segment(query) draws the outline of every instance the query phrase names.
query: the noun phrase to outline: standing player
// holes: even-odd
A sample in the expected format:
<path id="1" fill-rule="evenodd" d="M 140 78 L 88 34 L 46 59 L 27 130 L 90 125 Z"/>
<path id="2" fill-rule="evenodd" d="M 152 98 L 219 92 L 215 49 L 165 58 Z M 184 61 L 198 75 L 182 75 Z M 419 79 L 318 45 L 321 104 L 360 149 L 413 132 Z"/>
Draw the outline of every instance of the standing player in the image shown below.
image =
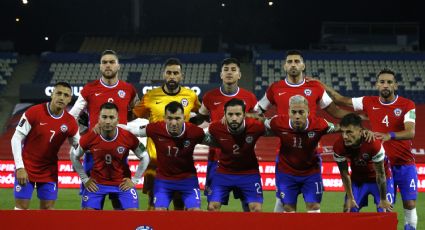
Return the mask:
<path id="1" fill-rule="evenodd" d="M 412 143 L 415 133 L 415 121 L 416 117 L 415 110 L 415 105 L 413 101 L 394 94 L 398 87 L 394 71 L 388 69 L 384 69 L 378 72 L 376 86 L 379 92 L 379 96 L 367 96 L 356 98 L 348 98 L 341 95 L 330 87 L 326 88 L 335 101 L 340 104 L 353 107 L 355 111 L 362 111 L 366 113 L 370 120 L 372 131 L 376 132 L 376 137 L 383 140 L 383 145 L 386 150 L 391 166 L 394 183 L 394 195 L 399 188 L 402 197 L 405 217 L 405 229 L 416 229 L 417 223 L 416 202 L 417 196 L 418 180 L 414 157 L 411 152 Z"/>
<path id="2" fill-rule="evenodd" d="M 218 88 L 209 91 L 204 94 L 201 107 L 196 118 L 190 120 L 192 121 L 197 120 L 193 123 L 200 124 L 203 122 L 209 120 L 212 122 L 221 120 L 224 116 L 224 107 L 225 103 L 234 98 L 236 98 L 244 101 L 246 110 L 243 112 L 252 112 L 257 102 L 255 95 L 251 92 L 239 87 L 238 82 L 241 77 L 240 64 L 238 60 L 234 58 L 225 58 L 222 63 L 221 72 L 220 76 L 222 80 L 222 86 Z M 209 200 L 211 180 L 215 173 L 220 152 L 220 148 L 210 147 L 209 151 L 205 189 L 205 194 Z M 249 209 L 246 205 L 246 203 L 242 201 L 242 206 L 245 211 L 249 211 Z M 224 199 L 223 204 L 227 203 Z"/>
<path id="3" fill-rule="evenodd" d="M 391 177 L 391 173 L 385 151 L 380 140 L 369 142 L 365 141 L 362 134 L 363 129 L 360 116 L 353 113 L 343 117 L 340 123 L 340 127 L 342 134 L 336 141 L 333 147 L 334 152 L 334 158 L 338 165 L 344 187 L 346 194 L 345 206 L 344 207 L 346 212 L 359 212 L 360 209 L 368 205 L 368 195 L 371 194 L 374 198 L 378 213 L 392 210 L 391 204 L 394 199 L 393 186 L 393 182 Z M 351 179 L 348 170 L 348 164 L 347 160 L 350 160 L 351 172 Z"/>
<path id="4" fill-rule="evenodd" d="M 55 83 L 50 102 L 33 106 L 26 111 L 22 116 L 11 141 L 12 149 L 16 168 L 14 193 L 15 199 L 15 210 L 28 209 L 34 188 L 36 188 L 38 197 L 40 200 L 40 209 L 53 209 L 57 196 L 58 166 L 58 150 L 67 137 L 71 145 L 77 145 L 79 136 L 78 131 L 78 126 L 75 120 L 65 109 L 71 100 L 71 87 L 68 83 L 62 82 Z"/>
<path id="5" fill-rule="evenodd" d="M 134 134 L 140 137 L 149 137 L 154 142 L 156 149 L 157 162 L 156 175 L 154 183 L 154 204 L 155 210 L 167 210 L 175 192 L 181 193 L 185 208 L 190 211 L 200 210 L 201 201 L 198 178 L 196 169 L 194 165 L 193 154 L 195 146 L 203 141 L 205 136 L 204 131 L 200 128 L 190 123 L 185 121 L 184 107 L 180 102 L 172 101 L 165 106 L 165 110 L 164 121 L 149 123 L 146 127 L 142 126 L 140 128 L 129 130 Z"/>
<path id="6" fill-rule="evenodd" d="M 103 209 L 103 203 L 106 195 L 114 194 L 120 202 L 122 209 L 129 210 L 134 210 L 138 208 L 139 204 L 138 198 L 135 186 L 141 178 L 149 162 L 149 157 L 144 147 L 134 135 L 123 129 L 117 127 L 119 116 L 118 108 L 115 104 L 107 102 L 100 106 L 99 124 L 100 134 L 96 134 L 94 131 L 90 131 L 80 139 L 80 147 L 72 150 L 70 158 L 85 187 L 82 196 L 82 205 L 83 209 L 94 209 L 99 210 Z M 86 174 L 79 160 L 86 150 L 91 151 L 94 162 L 90 177 Z M 131 180 L 131 174 L 127 160 L 130 150 L 133 150 L 136 156 L 141 160 L 139 164 L 134 178 Z"/>
<path id="7" fill-rule="evenodd" d="M 199 111 L 200 103 L 195 92 L 180 85 L 183 77 L 182 69 L 182 65 L 178 59 L 172 58 L 166 61 L 163 74 L 165 82 L 162 86 L 151 90 L 144 95 L 141 101 L 137 104 L 133 110 L 134 113 L 137 117 L 149 119 L 150 123 L 162 121 L 164 120 L 164 109 L 167 104 L 173 101 L 178 101 L 184 106 L 184 117 L 185 121 L 189 120 L 191 111 Z M 151 161 L 145 174 L 143 192 L 149 195 L 149 199 L 148 208 L 149 210 L 153 209 L 153 188 L 156 166 L 156 151 L 154 141 L 150 138 L 147 139 L 147 148 Z M 184 208 L 181 200 L 178 196 L 174 200 L 174 208 L 177 210 L 183 210 Z"/>
<path id="8" fill-rule="evenodd" d="M 107 102 L 114 103 L 118 106 L 119 112 L 119 124 L 127 124 L 127 116 L 129 111 L 139 100 L 136 90 L 132 85 L 118 78 L 118 73 L 120 66 L 118 57 L 115 51 L 111 50 L 104 50 L 101 56 L 100 63 L 100 71 L 102 75 L 100 79 L 91 82 L 85 85 L 80 94 L 80 95 L 70 112 L 77 120 L 81 112 L 86 108 L 89 116 L 89 122 L 88 124 L 89 130 L 96 126 L 98 121 L 101 105 Z M 89 175 L 93 164 L 93 160 L 90 152 L 87 152 L 84 157 L 84 167 L 87 174 Z M 121 209 L 119 202 L 113 196 L 109 198 L 113 201 L 113 205 L 115 209 Z"/>
<path id="9" fill-rule="evenodd" d="M 242 196 L 241 199 L 249 205 L 249 211 L 258 212 L 262 211 L 263 196 L 258 162 L 254 150 L 255 145 L 259 137 L 265 133 L 265 128 L 263 123 L 253 118 L 245 118 L 246 105 L 244 101 L 234 98 L 225 103 L 224 109 L 226 124 L 224 124 L 219 120 L 212 122 L 209 127 L 209 132 L 213 140 L 220 148 L 221 152 L 218 158 L 218 166 L 212 178 L 211 191 L 209 201 L 208 210 L 213 211 L 219 211 L 223 201 L 228 199 L 230 191 L 237 189 Z"/>
<path id="10" fill-rule="evenodd" d="M 320 212 L 320 204 L 323 192 L 323 187 L 321 173 L 321 160 L 320 156 L 316 151 L 317 146 L 320 139 L 323 135 L 340 130 L 331 123 L 322 118 L 318 118 L 313 116 L 309 116 L 309 111 L 308 100 L 304 97 L 300 95 L 294 95 L 289 100 L 289 115 L 278 115 L 265 122 L 266 127 L 271 129 L 280 139 L 280 149 L 276 176 L 277 186 L 277 191 L 284 206 L 283 208 L 285 212 L 296 212 L 297 197 L 302 192 L 306 205 L 307 212 Z"/>
<path id="11" fill-rule="evenodd" d="M 273 83 L 267 90 L 263 98 L 258 103 L 254 110 L 261 114 L 265 113 L 268 108 L 272 105 L 276 106 L 278 115 L 283 114 L 287 114 L 289 108 L 288 101 L 289 103 L 289 98 L 295 95 L 303 95 L 308 101 L 310 115 L 314 117 L 317 110 L 317 105 L 333 117 L 337 118 L 341 118 L 350 112 L 339 109 L 328 95 L 322 85 L 314 81 L 306 81 L 305 77 L 303 73 L 305 69 L 304 59 L 301 52 L 297 50 L 289 50 L 286 54 L 286 58 L 283 67 L 287 75 L 284 79 Z M 277 197 L 275 207 L 275 212 L 280 212 L 284 210 L 277 193 Z"/>

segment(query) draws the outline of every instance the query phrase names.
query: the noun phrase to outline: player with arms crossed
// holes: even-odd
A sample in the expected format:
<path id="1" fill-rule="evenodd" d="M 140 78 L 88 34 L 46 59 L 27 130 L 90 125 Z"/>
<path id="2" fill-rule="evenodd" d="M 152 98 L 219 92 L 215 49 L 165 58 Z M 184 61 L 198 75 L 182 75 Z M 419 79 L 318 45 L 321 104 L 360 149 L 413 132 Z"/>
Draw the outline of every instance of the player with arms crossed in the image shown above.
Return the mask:
<path id="1" fill-rule="evenodd" d="M 119 126 L 129 129 L 134 134 L 140 137 L 150 137 L 153 141 L 156 147 L 157 163 L 156 174 L 153 193 L 155 210 L 167 210 L 173 197 L 176 192 L 181 193 L 185 208 L 189 211 L 200 210 L 201 201 L 199 185 L 196 169 L 194 165 L 193 153 L 196 145 L 204 140 L 205 135 L 203 129 L 198 127 L 191 123 L 185 121 L 184 108 L 182 104 L 176 101 L 172 101 L 165 106 L 165 110 L 164 121 L 149 123 L 146 127 L 142 126 L 138 128 Z"/>
<path id="2" fill-rule="evenodd" d="M 277 185 L 277 191 L 283 204 L 284 212 L 296 212 L 297 197 L 301 193 L 303 194 L 307 211 L 312 213 L 316 213 L 320 212 L 320 204 L 323 193 L 323 186 L 321 172 L 321 161 L 320 156 L 316 151 L 318 143 L 323 135 L 338 131 L 339 127 L 332 124 L 321 118 L 309 116 L 309 111 L 308 100 L 304 97 L 300 95 L 294 95 L 289 100 L 289 106 L 288 115 L 281 115 L 275 116 L 265 122 L 266 127 L 272 130 L 274 134 L 280 138 L 280 149 L 276 177 Z"/>
<path id="3" fill-rule="evenodd" d="M 221 70 L 220 76 L 222 80 L 222 86 L 218 88 L 209 91 L 204 94 L 202 104 L 196 117 L 191 119 L 190 121 L 198 125 L 202 124 L 202 122 L 210 120 L 212 122 L 221 120 L 224 116 L 224 107 L 225 103 L 234 98 L 242 100 L 245 102 L 245 112 L 252 112 L 257 102 L 255 95 L 251 92 L 239 87 L 238 83 L 241 77 L 240 64 L 238 60 L 234 58 L 227 58 L 223 60 Z M 209 201 L 211 192 L 210 188 L 211 182 L 216 170 L 220 152 L 220 148 L 210 147 L 209 151 L 205 189 L 205 195 L 207 196 L 207 200 Z M 245 202 L 241 201 L 244 210 L 249 212 L 249 208 Z M 236 199 L 240 195 L 237 190 L 233 190 Z M 227 204 L 228 197 L 225 197 L 221 204 Z"/>
<path id="4" fill-rule="evenodd" d="M 103 209 L 103 203 L 106 195 L 114 194 L 118 199 L 123 210 L 134 210 L 138 208 L 139 204 L 138 198 L 135 186 L 141 178 L 149 162 L 149 157 L 144 147 L 134 135 L 124 129 L 117 127 L 118 121 L 118 107 L 114 104 L 108 102 L 100 106 L 99 124 L 100 134 L 91 131 L 80 138 L 80 147 L 71 149 L 71 154 L 70 158 L 85 187 L 82 196 L 82 208 L 99 210 Z M 87 149 L 92 153 L 94 162 L 90 177 L 85 172 L 79 160 Z M 141 159 L 134 177 L 131 180 L 131 172 L 127 160 L 130 150 L 133 150 L 136 156 Z"/>
<path id="5" fill-rule="evenodd" d="M 96 126 L 99 118 L 100 108 L 102 104 L 108 102 L 116 104 L 119 110 L 119 124 L 127 124 L 128 113 L 139 100 L 139 98 L 135 89 L 131 84 L 119 79 L 118 71 L 120 70 L 120 65 L 117 53 L 112 50 L 106 50 L 102 52 L 100 60 L 100 66 L 101 78 L 97 80 L 90 82 L 83 87 L 78 98 L 70 112 L 77 120 L 80 115 L 84 116 L 83 110 L 87 109 L 89 118 L 88 125 L 89 130 Z M 87 152 L 84 156 L 84 169 L 89 176 L 93 164 L 93 160 L 90 152 Z M 114 209 L 121 209 L 121 206 L 116 197 L 112 194 L 111 198 Z"/>
<path id="6" fill-rule="evenodd" d="M 378 73 L 377 78 L 376 87 L 379 92 L 379 96 L 367 96 L 355 98 L 350 98 L 342 96 L 338 92 L 327 86 L 326 89 L 334 99 L 335 102 L 343 105 L 353 107 L 355 111 L 363 111 L 368 115 L 372 129 L 375 132 L 378 139 L 382 139 L 385 150 L 390 162 L 392 174 L 394 182 L 394 195 L 399 188 L 403 202 L 405 221 L 405 229 L 416 229 L 417 223 L 416 201 L 417 197 L 418 180 L 414 157 L 411 152 L 412 148 L 412 141 L 415 135 L 415 123 L 416 115 L 414 102 L 395 94 L 398 86 L 395 76 L 395 72 L 390 69 L 385 68 Z"/>
<path id="7" fill-rule="evenodd" d="M 14 158 L 16 171 L 15 176 L 14 194 L 15 198 L 15 210 L 28 209 L 34 188 L 37 188 L 37 195 L 40 200 L 40 209 L 53 209 L 58 193 L 57 187 L 58 177 L 58 150 L 67 137 L 71 145 L 78 145 L 79 134 L 78 131 L 78 126 L 74 118 L 65 110 L 71 99 L 72 92 L 70 84 L 63 82 L 57 82 L 52 93 L 50 102 L 37 105 L 30 107 L 22 116 L 11 140 L 12 150 Z"/>
<path id="8" fill-rule="evenodd" d="M 148 119 L 150 123 L 158 122 L 164 120 L 164 109 L 167 104 L 173 101 L 178 101 L 183 105 L 184 111 L 184 120 L 189 122 L 190 112 L 197 112 L 200 106 L 200 103 L 195 92 L 187 88 L 179 85 L 183 78 L 182 65 L 178 59 L 171 58 L 166 61 L 163 73 L 163 77 L 165 82 L 161 87 L 155 88 L 147 92 L 133 110 L 133 112 L 137 117 Z M 151 138 L 148 138 L 147 143 L 147 148 L 151 161 L 145 174 L 143 192 L 149 195 L 148 209 L 154 209 L 153 202 L 153 188 L 157 161 L 156 150 L 154 142 Z M 183 203 L 179 194 L 175 194 L 174 202 L 174 210 L 183 210 L 184 208 Z"/>
<path id="9" fill-rule="evenodd" d="M 334 153 L 334 158 L 338 165 L 344 187 L 346 194 L 346 198 L 344 208 L 344 212 L 359 212 L 360 209 L 368 205 L 368 195 L 370 194 L 374 197 L 374 201 L 378 212 L 392 211 L 391 203 L 394 199 L 394 190 L 388 160 L 385 154 L 385 151 L 380 140 L 375 140 L 368 143 L 362 135 L 363 130 L 361 117 L 353 113 L 344 116 L 340 123 L 340 127 L 342 134 L 336 141 L 333 147 Z M 352 173 L 350 178 L 348 168 L 348 164 L 347 160 L 350 160 L 350 164 Z"/>
<path id="10" fill-rule="evenodd" d="M 249 211 L 258 212 L 262 210 L 263 197 L 261 181 L 258 162 L 254 150 L 255 145 L 259 137 L 265 133 L 265 127 L 263 123 L 253 118 L 245 118 L 246 105 L 244 101 L 234 98 L 224 104 L 224 111 L 226 123 L 224 125 L 220 120 L 212 122 L 209 127 L 210 141 L 215 144 L 220 148 L 221 152 L 218 159 L 218 166 L 212 179 L 210 200 L 208 210 L 212 211 L 216 211 L 220 210 L 222 201 L 228 199 L 230 191 L 236 189 L 242 195 L 241 199 L 249 205 Z"/>

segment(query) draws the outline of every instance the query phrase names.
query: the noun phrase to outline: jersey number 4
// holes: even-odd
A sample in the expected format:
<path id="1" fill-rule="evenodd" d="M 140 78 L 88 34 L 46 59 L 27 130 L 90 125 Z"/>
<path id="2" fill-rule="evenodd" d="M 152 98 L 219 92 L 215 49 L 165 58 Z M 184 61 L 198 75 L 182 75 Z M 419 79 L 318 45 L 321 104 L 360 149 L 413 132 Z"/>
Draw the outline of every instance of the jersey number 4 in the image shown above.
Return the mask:
<path id="1" fill-rule="evenodd" d="M 383 118 L 382 123 L 386 125 L 386 127 L 389 127 L 389 124 L 388 115 L 387 115 Z"/>

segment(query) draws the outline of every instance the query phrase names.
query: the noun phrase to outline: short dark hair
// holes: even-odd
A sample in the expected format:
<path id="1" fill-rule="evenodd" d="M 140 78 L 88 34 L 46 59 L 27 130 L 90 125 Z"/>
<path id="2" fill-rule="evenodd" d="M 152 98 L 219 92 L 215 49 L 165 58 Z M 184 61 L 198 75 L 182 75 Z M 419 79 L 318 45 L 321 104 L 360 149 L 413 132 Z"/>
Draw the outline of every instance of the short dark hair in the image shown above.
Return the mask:
<path id="1" fill-rule="evenodd" d="M 101 55 L 101 58 L 106 55 L 114 55 L 117 59 L 118 61 L 118 56 L 116 52 L 114 50 L 106 49 L 108 50 L 104 50 Z"/>
<path id="2" fill-rule="evenodd" d="M 222 62 L 221 67 L 225 66 L 223 65 L 236 64 L 240 69 L 240 62 L 235 58 L 225 58 Z"/>
<path id="3" fill-rule="evenodd" d="M 177 110 L 181 109 L 180 110 L 184 113 L 184 108 L 182 104 L 176 101 L 173 101 L 169 103 L 165 106 L 165 110 L 164 112 L 165 114 L 167 110 L 168 111 L 173 114 L 177 112 Z"/>
<path id="4" fill-rule="evenodd" d="M 100 110 L 105 109 L 115 109 L 117 112 L 118 114 L 119 110 L 116 104 L 109 102 L 105 102 L 107 103 L 102 104 L 100 108 Z"/>
<path id="5" fill-rule="evenodd" d="M 286 54 L 285 59 L 290 55 L 299 55 L 304 61 L 304 58 L 302 52 L 299 50 L 290 50 L 286 51 Z"/>
<path id="6" fill-rule="evenodd" d="M 347 126 L 351 125 L 359 127 L 362 127 L 362 121 L 361 117 L 357 114 L 353 113 L 350 113 L 346 115 L 341 119 L 340 124 L 341 127 L 349 127 Z"/>
<path id="7" fill-rule="evenodd" d="M 61 81 L 63 82 L 57 82 L 54 86 L 55 89 L 57 86 L 60 86 L 68 88 L 72 91 L 71 85 L 69 83 L 65 82 Z"/>
<path id="8" fill-rule="evenodd" d="M 379 76 L 383 74 L 389 74 L 393 75 L 395 81 L 397 81 L 396 76 L 395 70 L 394 72 L 391 68 L 386 67 L 382 69 L 378 72 L 377 77 L 377 81 L 379 77 Z"/>
<path id="9" fill-rule="evenodd" d="M 224 111 L 226 112 L 228 107 L 231 106 L 238 106 L 238 105 L 242 107 L 243 112 L 245 113 L 246 106 L 244 101 L 236 98 L 232 98 L 232 99 L 226 102 L 224 106 Z"/>
<path id="10" fill-rule="evenodd" d="M 168 59 L 167 59 L 164 65 L 164 67 L 172 65 L 179 65 L 182 70 L 182 65 L 179 59 L 177 58 L 170 58 Z"/>

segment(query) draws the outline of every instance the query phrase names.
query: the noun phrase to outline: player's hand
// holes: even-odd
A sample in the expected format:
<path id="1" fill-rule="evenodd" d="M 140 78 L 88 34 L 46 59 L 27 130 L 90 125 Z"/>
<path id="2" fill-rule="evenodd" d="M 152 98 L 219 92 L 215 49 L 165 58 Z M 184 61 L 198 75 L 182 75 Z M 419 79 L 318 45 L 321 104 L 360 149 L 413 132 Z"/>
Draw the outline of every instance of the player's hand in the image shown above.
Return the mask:
<path id="1" fill-rule="evenodd" d="M 383 209 L 385 213 L 386 212 L 391 212 L 393 209 L 393 207 L 391 203 L 386 199 L 384 200 L 380 200 L 379 206 L 378 207 Z"/>
<path id="2" fill-rule="evenodd" d="M 366 129 L 363 129 L 362 131 L 362 135 L 365 139 L 368 142 L 375 141 L 377 139 L 374 132 L 371 131 Z"/>
<path id="3" fill-rule="evenodd" d="M 347 198 L 345 204 L 344 208 L 344 212 L 350 212 L 351 210 L 351 208 L 359 208 L 358 204 L 356 203 L 355 199 Z"/>
<path id="4" fill-rule="evenodd" d="M 28 182 L 29 181 L 27 172 L 26 172 L 25 168 L 20 168 L 16 170 L 16 179 L 17 179 L 19 184 L 25 186 Z"/>
<path id="5" fill-rule="evenodd" d="M 391 139 L 391 137 L 389 133 L 385 133 L 375 132 L 374 135 L 376 139 L 384 141 L 387 141 Z"/>
<path id="6" fill-rule="evenodd" d="M 100 134 L 101 132 L 99 123 L 98 123 L 93 127 L 92 131 L 97 134 Z"/>
<path id="7" fill-rule="evenodd" d="M 99 190 L 98 186 L 96 185 L 96 181 L 94 179 L 90 178 L 89 179 L 86 183 L 84 183 L 85 188 L 90 192 L 95 192 Z"/>
<path id="8" fill-rule="evenodd" d="M 125 191 L 127 191 L 135 186 L 135 185 L 130 178 L 124 178 L 122 183 L 119 186 L 120 190 Z"/>

